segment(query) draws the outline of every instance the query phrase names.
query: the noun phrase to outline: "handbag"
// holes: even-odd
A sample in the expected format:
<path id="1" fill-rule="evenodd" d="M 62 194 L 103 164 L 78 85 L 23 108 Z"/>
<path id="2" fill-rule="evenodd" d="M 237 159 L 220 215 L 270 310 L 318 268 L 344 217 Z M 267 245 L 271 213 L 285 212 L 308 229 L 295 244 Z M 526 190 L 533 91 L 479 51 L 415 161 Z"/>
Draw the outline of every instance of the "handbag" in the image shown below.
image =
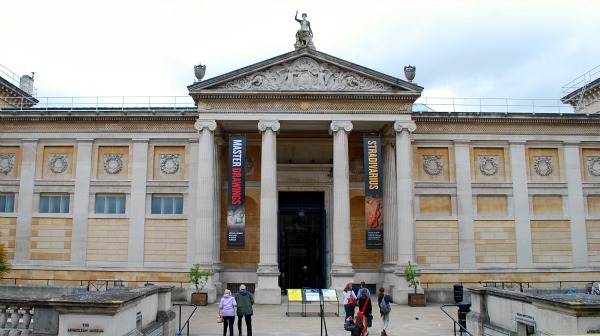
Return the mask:
<path id="1" fill-rule="evenodd" d="M 223 323 L 224 321 L 223 317 L 220 311 L 217 314 L 216 318 L 216 322 L 219 323 Z"/>
<path id="2" fill-rule="evenodd" d="M 354 307 L 358 306 L 358 302 L 355 297 L 350 296 L 348 299 L 348 305 Z"/>

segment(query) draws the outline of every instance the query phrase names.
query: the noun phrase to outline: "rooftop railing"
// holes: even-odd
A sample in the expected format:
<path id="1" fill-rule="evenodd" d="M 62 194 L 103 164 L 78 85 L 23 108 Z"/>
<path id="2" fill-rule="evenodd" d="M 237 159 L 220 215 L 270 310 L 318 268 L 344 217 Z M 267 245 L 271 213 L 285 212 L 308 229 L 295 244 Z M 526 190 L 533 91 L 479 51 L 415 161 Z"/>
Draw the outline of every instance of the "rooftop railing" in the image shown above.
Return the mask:
<path id="1" fill-rule="evenodd" d="M 533 114 L 542 113 L 573 113 L 573 107 L 557 99 L 522 99 L 500 98 L 456 98 L 434 97 L 419 97 L 413 106 L 413 112 L 420 113 L 434 112 L 453 113 L 525 113 Z M 122 97 L 116 96 L 85 96 L 83 97 L 35 97 L 40 102 L 33 106 L 36 110 L 48 110 L 71 111 L 79 109 L 110 110 L 141 109 L 188 109 L 196 107 L 192 97 L 188 96 L 126 96 Z M 0 97 L 0 99 L 10 102 L 17 109 L 27 110 L 27 98 Z"/>
<path id="2" fill-rule="evenodd" d="M 596 79 L 600 78 L 600 64 L 598 66 L 578 77 L 572 81 L 568 83 L 563 86 L 563 97 L 583 87 Z"/>
<path id="3" fill-rule="evenodd" d="M 1 64 L 0 65 L 0 76 L 8 81 L 13 85 L 21 89 L 21 77 L 13 72 L 12 71 Z M 37 96 L 37 89 L 33 87 L 33 96 Z"/>

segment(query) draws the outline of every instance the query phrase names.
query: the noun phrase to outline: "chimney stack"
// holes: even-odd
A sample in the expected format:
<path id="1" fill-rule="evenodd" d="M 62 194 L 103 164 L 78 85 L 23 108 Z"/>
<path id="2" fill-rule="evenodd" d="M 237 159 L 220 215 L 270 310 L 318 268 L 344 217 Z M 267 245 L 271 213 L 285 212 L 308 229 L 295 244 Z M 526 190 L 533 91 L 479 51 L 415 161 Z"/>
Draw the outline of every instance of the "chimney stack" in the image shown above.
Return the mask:
<path id="1" fill-rule="evenodd" d="M 20 79 L 20 89 L 22 90 L 31 96 L 33 95 L 33 89 L 34 79 L 33 75 L 31 76 L 27 75 L 23 75 Z"/>

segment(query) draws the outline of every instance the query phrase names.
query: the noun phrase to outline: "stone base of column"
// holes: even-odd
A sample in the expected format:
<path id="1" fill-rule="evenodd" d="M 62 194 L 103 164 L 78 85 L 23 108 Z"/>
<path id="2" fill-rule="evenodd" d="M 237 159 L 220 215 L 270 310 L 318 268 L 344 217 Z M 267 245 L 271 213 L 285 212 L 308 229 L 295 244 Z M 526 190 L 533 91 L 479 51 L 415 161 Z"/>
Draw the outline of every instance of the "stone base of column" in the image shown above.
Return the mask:
<path id="1" fill-rule="evenodd" d="M 263 267 L 259 266 L 259 270 L 257 272 L 257 285 L 255 289 L 254 298 L 256 304 L 281 304 L 281 289 L 278 284 L 279 282 L 279 277 L 280 273 L 275 266 L 275 270 L 269 269 L 273 267 Z"/>
<path id="2" fill-rule="evenodd" d="M 394 303 L 400 304 L 404 304 L 404 305 L 408 304 L 408 294 L 415 293 L 415 289 L 409 286 L 409 285 L 406 281 L 404 274 L 404 269 L 398 270 L 394 273 L 396 280 L 396 282 L 392 292 L 393 292 Z M 424 290 L 418 285 L 416 293 L 424 293 Z"/>
<path id="3" fill-rule="evenodd" d="M 345 265 L 333 264 L 331 272 L 331 284 L 330 288 L 343 289 L 346 285 L 346 284 L 350 282 L 354 282 L 354 277 L 356 273 L 353 269 L 351 265 Z"/>
<path id="4" fill-rule="evenodd" d="M 395 273 L 398 267 L 396 262 L 383 262 L 381 271 L 384 277 L 383 283 L 382 285 L 385 289 L 386 293 L 392 294 L 395 287 L 396 287 L 397 277 Z"/>

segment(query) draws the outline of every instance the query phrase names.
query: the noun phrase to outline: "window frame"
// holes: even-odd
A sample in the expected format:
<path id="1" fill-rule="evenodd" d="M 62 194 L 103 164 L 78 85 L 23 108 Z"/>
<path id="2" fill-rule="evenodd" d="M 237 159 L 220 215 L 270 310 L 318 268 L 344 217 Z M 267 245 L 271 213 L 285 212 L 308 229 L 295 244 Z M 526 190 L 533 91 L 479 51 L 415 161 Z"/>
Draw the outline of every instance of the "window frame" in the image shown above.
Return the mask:
<path id="1" fill-rule="evenodd" d="M 184 196 L 181 194 L 152 194 L 150 198 L 150 215 L 184 215 Z M 160 207 L 160 212 L 155 212 L 157 205 L 161 206 Z M 160 198 L 160 204 L 155 204 L 155 199 L 157 202 Z M 168 213 L 164 211 L 171 209 Z M 168 201 L 168 199 L 170 199 L 170 205 Z M 178 199 L 180 203 L 177 203 Z"/>
<path id="2" fill-rule="evenodd" d="M 38 213 L 43 214 L 70 214 L 71 207 L 70 203 L 71 199 L 70 194 L 59 194 L 47 193 L 43 193 L 39 195 Z M 52 202 L 53 199 L 55 202 L 58 197 L 59 199 L 58 204 Z M 57 205 L 58 207 L 58 211 L 52 211 Z M 47 199 L 48 204 L 46 205 L 44 199 Z M 47 206 L 47 209 L 42 208 Z M 43 210 L 48 210 L 44 212 Z M 66 209 L 63 208 L 66 207 Z"/>
<path id="3" fill-rule="evenodd" d="M 127 213 L 127 198 L 125 194 L 96 194 L 94 198 L 94 214 L 99 215 L 123 215 Z M 111 205 L 106 202 L 111 200 L 114 199 L 114 212 L 107 211 Z M 101 199 L 103 203 L 104 211 L 102 212 L 98 212 L 98 206 Z M 121 205 L 119 201 L 123 201 Z"/>
<path id="4" fill-rule="evenodd" d="M 15 212 L 15 194 L 13 193 L 0 193 L 0 213 L 3 214 L 10 214 Z M 11 200 L 10 204 L 10 208 L 9 205 L 9 200 Z M 2 198 L 4 198 L 4 202 L 3 203 Z M 9 210 L 11 211 L 6 211 Z"/>

